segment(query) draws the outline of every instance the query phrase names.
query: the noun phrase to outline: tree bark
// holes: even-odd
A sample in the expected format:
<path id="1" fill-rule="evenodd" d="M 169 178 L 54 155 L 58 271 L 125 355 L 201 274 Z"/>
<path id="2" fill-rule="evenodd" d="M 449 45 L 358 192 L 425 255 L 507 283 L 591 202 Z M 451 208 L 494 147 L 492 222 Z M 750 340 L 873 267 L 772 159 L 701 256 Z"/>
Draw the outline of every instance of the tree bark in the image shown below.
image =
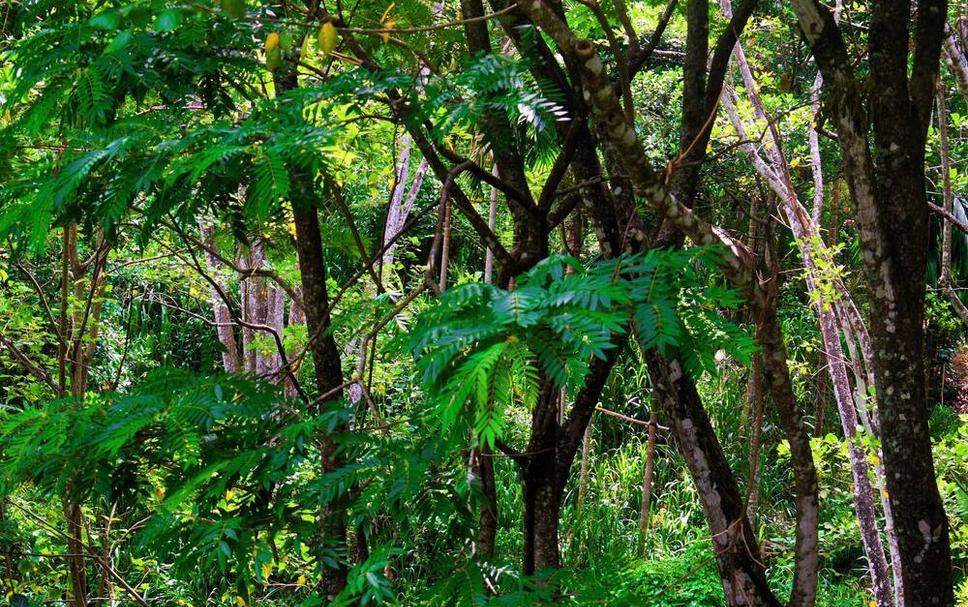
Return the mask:
<path id="1" fill-rule="evenodd" d="M 944 59 L 952 74 L 954 75 L 960 91 L 963 97 L 968 101 L 968 60 L 957 31 L 950 26 L 946 26 L 945 36 L 943 50 Z"/>
<path id="2" fill-rule="evenodd" d="M 913 70 L 908 78 L 911 3 L 883 0 L 873 6 L 869 39 L 870 76 L 877 85 L 866 108 L 857 96 L 858 86 L 839 28 L 825 8 L 813 0 L 794 0 L 793 7 L 831 95 L 844 99 L 857 99 L 857 103 L 839 103 L 833 112 L 845 170 L 858 215 L 862 254 L 872 297 L 871 336 L 873 343 L 879 419 L 888 491 L 899 542 L 905 605 L 954 605 L 948 524 L 937 486 L 932 456 L 924 380 L 923 343 L 923 305 L 929 232 L 924 170 L 925 143 L 944 32 L 946 3 L 933 0 L 919 3 L 913 26 L 917 32 L 913 56 Z M 871 153 L 868 140 L 867 116 L 871 119 L 875 154 Z"/>
<path id="3" fill-rule="evenodd" d="M 817 258 L 830 255 L 823 250 L 819 232 L 812 217 L 808 217 L 791 183 L 789 168 L 782 151 L 778 132 L 771 124 L 766 145 L 769 162 L 764 161 L 752 145 L 743 145 L 755 168 L 767 181 L 780 199 L 801 253 L 804 265 L 808 272 L 807 283 L 820 325 L 828 371 L 846 439 L 854 484 L 854 499 L 857 518 L 871 574 L 874 596 L 879 607 L 888 607 L 895 602 L 890 585 L 890 577 L 877 523 L 873 494 L 869 478 L 866 452 L 857 445 L 856 430 L 858 423 L 840 340 L 836 303 L 827 300 L 817 285 L 824 277 L 819 275 Z M 736 58 L 756 119 L 769 121 L 741 46 L 737 43 Z M 731 90 L 725 102 L 729 116 L 740 138 L 746 139 L 744 126 L 732 102 Z M 816 154 L 813 159 L 815 187 L 822 187 L 822 178 L 818 177 L 820 160 L 819 149 L 815 148 Z M 813 217 L 818 217 L 823 200 L 823 193 L 821 189 L 815 196 Z M 849 293 L 834 280 L 833 286 L 841 298 L 850 299 Z M 728 14 L 728 6 L 721 1 L 724 13 Z"/>
<path id="4" fill-rule="evenodd" d="M 240 369 L 240 364 L 237 344 L 234 332 L 234 324 L 229 310 L 216 288 L 213 285 L 210 289 L 210 297 L 213 309 L 213 314 L 218 339 L 223 348 L 221 355 L 224 370 L 228 373 L 237 373 Z M 211 224 L 200 220 L 199 225 L 202 242 L 208 247 L 215 247 L 214 230 Z M 206 249 L 206 259 L 214 280 L 218 280 L 219 261 L 213 253 Z M 223 285 L 223 292 L 229 291 Z"/>
<path id="5" fill-rule="evenodd" d="M 724 258 L 724 272 L 731 282 L 745 292 L 759 320 L 757 332 L 761 345 L 772 351 L 764 364 L 772 394 L 780 412 L 781 422 L 790 442 L 797 493 L 798 524 L 797 529 L 797 554 L 791 603 L 795 605 L 812 605 L 815 599 L 818 555 L 817 550 L 817 482 L 807 435 L 790 386 L 785 347 L 770 299 L 756 283 L 748 264 L 748 255 L 734 239 L 728 238 L 698 217 L 677 200 L 651 166 L 632 127 L 622 111 L 610 82 L 592 43 L 586 40 L 578 40 L 565 23 L 540 0 L 533 0 L 521 6 L 543 31 L 554 39 L 561 51 L 574 57 L 582 67 L 582 77 L 585 94 L 595 106 L 593 116 L 617 151 L 636 190 L 673 226 L 699 244 L 723 244 L 729 251 Z"/>
<path id="6" fill-rule="evenodd" d="M 336 412 L 341 405 L 344 384 L 341 355 L 330 328 L 331 314 L 326 282 L 327 274 L 319 219 L 316 206 L 317 202 L 312 176 L 291 168 L 291 207 L 294 221 L 297 257 L 299 265 L 304 311 L 309 338 L 309 349 L 313 363 L 317 397 L 310 405 L 312 415 L 320 415 Z M 322 559 L 319 592 L 330 601 L 343 590 L 347 581 L 348 567 L 343 556 L 347 550 L 347 497 L 342 493 L 321 505 L 318 520 L 320 557 L 335 555 L 336 566 L 329 569 Z M 345 462 L 332 435 L 324 431 L 317 438 L 321 460 L 321 474 L 326 475 L 340 469 Z M 276 92 L 282 92 L 296 88 L 298 84 L 294 68 L 275 73 Z M 345 430 L 345 424 L 335 424 L 335 434 Z"/>
<path id="7" fill-rule="evenodd" d="M 768 586 L 757 542 L 746 514 L 744 500 L 693 382 L 683 374 L 676 361 L 665 361 L 655 351 L 647 351 L 645 358 L 654 382 L 655 402 L 669 421 L 680 451 L 687 463 L 705 513 L 728 606 L 780 606 L 779 602 Z"/>
<path id="8" fill-rule="evenodd" d="M 655 462 L 655 456 L 657 421 L 656 412 L 654 406 L 650 412 L 644 469 L 642 485 L 642 500 L 640 510 L 639 530 L 640 534 L 639 544 L 641 555 L 644 550 L 648 533 L 651 499 Z"/>
<path id="9" fill-rule="evenodd" d="M 327 413 L 330 404 L 338 404 L 342 391 L 343 379 L 340 354 L 333 335 L 329 332 L 330 320 L 329 302 L 326 284 L 326 272 L 317 212 L 309 199 L 310 189 L 303 200 L 293 203 L 293 213 L 296 230 L 297 255 L 299 264 L 306 320 L 313 362 L 316 387 L 320 404 L 313 407 L 316 414 Z M 334 549 L 339 554 L 346 546 L 345 498 L 339 497 L 332 502 L 323 505 L 319 514 L 320 550 Z M 346 585 L 347 565 L 340 560 L 338 566 L 328 571 L 324 567 L 320 587 L 324 596 L 331 601 Z M 344 462 L 336 450 L 336 444 L 330 435 L 322 434 L 318 438 L 322 464 L 322 474 L 328 474 L 341 468 Z"/>
<path id="10" fill-rule="evenodd" d="M 941 163 L 941 172 L 943 188 L 943 208 L 949 214 L 953 213 L 954 197 L 951 181 L 951 170 L 949 136 L 944 84 L 939 79 L 938 90 L 938 117 Z M 968 325 L 968 308 L 961 300 L 952 283 L 951 271 L 952 245 L 952 223 L 945 218 L 943 220 L 941 274 L 939 280 L 939 287 L 944 290 L 955 311 L 964 324 Z"/>

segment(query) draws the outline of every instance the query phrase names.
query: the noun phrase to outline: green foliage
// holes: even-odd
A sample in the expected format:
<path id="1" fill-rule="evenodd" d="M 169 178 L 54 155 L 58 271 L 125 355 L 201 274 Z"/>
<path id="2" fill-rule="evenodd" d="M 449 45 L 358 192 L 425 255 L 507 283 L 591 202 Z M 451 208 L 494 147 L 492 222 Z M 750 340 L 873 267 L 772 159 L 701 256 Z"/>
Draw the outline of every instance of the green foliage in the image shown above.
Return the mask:
<path id="1" fill-rule="evenodd" d="M 714 248 L 679 251 L 651 251 L 647 254 L 597 262 L 587 269 L 571 257 L 549 258 L 524 275 L 513 292 L 480 283 L 464 284 L 443 294 L 438 305 L 417 316 L 406 346 L 417 359 L 430 400 L 438 412 L 441 425 L 446 431 L 459 423 L 473 428 L 480 442 L 492 446 L 505 430 L 504 412 L 516 403 L 530 410 L 539 396 L 539 369 L 557 389 L 566 388 L 573 396 L 581 386 L 592 358 L 605 359 L 606 351 L 615 347 L 617 338 L 632 322 L 643 349 L 657 348 L 661 354 L 680 359 L 689 373 L 715 372 L 715 354 L 720 348 L 746 361 L 755 346 L 752 338 L 720 316 L 718 307 L 735 308 L 740 301 L 735 292 L 715 286 L 703 286 L 692 264 L 699 263 L 716 268 L 717 252 Z"/>
<path id="2" fill-rule="evenodd" d="M 122 511 L 151 512 L 133 541 L 154 558 L 173 563 L 180 575 L 189 580 L 194 571 L 233 572 L 242 588 L 263 581 L 263 564 L 272 561 L 267 536 L 256 531 L 263 528 L 272 535 L 306 507 L 300 505 L 299 486 L 286 482 L 312 455 L 312 437 L 327 416 L 306 421 L 271 389 L 233 377 L 197 377 L 181 372 L 165 371 L 152 376 L 129 395 L 101 394 L 79 403 L 69 399 L 26 409 L 3 420 L 0 433 L 0 486 L 7 495 L 26 482 L 47 496 L 63 496 L 81 503 L 108 503 Z M 283 491 L 275 503 L 266 499 L 273 492 Z"/>

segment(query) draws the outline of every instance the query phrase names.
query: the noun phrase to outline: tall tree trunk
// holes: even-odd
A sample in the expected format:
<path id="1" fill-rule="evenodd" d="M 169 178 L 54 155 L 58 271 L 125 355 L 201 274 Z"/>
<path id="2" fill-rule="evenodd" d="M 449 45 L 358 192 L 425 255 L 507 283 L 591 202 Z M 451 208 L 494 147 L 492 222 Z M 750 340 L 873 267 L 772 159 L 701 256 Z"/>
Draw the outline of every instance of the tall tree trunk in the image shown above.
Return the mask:
<path id="1" fill-rule="evenodd" d="M 822 249 L 822 242 L 815 223 L 806 213 L 791 183 L 789 168 L 783 155 L 778 131 L 771 126 L 766 138 L 770 145 L 766 146 L 769 161 L 764 161 L 750 144 L 744 146 L 755 168 L 768 182 L 779 198 L 801 252 L 801 256 L 808 273 L 807 282 L 821 330 L 828 371 L 846 438 L 853 477 L 855 509 L 872 579 L 875 599 L 879 607 L 888 607 L 894 603 L 887 563 L 880 538 L 872 489 L 868 476 L 867 454 L 857 444 L 856 429 L 858 425 L 853 393 L 849 383 L 838 328 L 840 323 L 835 315 L 837 308 L 834 302 L 826 300 L 823 292 L 817 287 L 818 281 L 826 279 L 818 273 L 818 258 L 831 264 L 828 252 Z M 737 44 L 735 56 L 746 88 L 746 93 L 754 108 L 754 117 L 769 121 L 741 45 Z M 745 139 L 745 129 L 733 103 L 733 94 L 730 90 L 725 101 L 728 114 L 740 138 Z M 822 187 L 822 178 L 818 177 L 820 156 L 817 148 L 814 160 L 814 187 Z M 823 199 L 823 191 L 815 192 L 814 217 L 818 217 Z M 839 297 L 850 299 L 846 289 L 836 289 Z M 720 2 L 724 12 L 728 15 L 729 9 L 725 2 Z M 834 280 L 834 288 L 842 286 Z"/>
<path id="2" fill-rule="evenodd" d="M 750 376 L 750 408 L 752 416 L 750 425 L 751 429 L 748 458 L 749 476 L 746 499 L 746 511 L 755 536 L 758 528 L 758 511 L 760 488 L 761 465 L 760 458 L 762 434 L 762 427 L 765 402 L 763 390 L 762 353 L 755 353 L 752 358 Z"/>
<path id="3" fill-rule="evenodd" d="M 305 315 L 298 302 L 295 299 L 290 302 L 287 325 L 291 327 L 305 325 Z M 285 392 L 288 398 L 294 398 L 299 394 L 294 379 L 298 377 L 298 367 L 291 368 L 292 374 L 286 374 L 285 383 Z M 290 350 L 287 354 L 287 360 L 292 364 L 294 360 L 295 352 Z M 301 288 L 297 287 L 294 289 L 301 299 Z"/>
<path id="4" fill-rule="evenodd" d="M 586 427 L 583 435 L 581 451 L 581 458 L 578 483 L 578 487 L 577 504 L 576 509 L 580 512 L 582 508 L 587 491 L 588 479 L 590 467 L 591 436 L 593 425 L 591 421 Z"/>
<path id="5" fill-rule="evenodd" d="M 344 384 L 341 355 L 330 328 L 331 314 L 326 282 L 327 274 L 313 178 L 297 169 L 290 169 L 291 189 L 290 197 L 295 229 L 297 258 L 299 266 L 304 309 L 314 370 L 317 397 L 311 404 L 311 412 L 318 415 L 335 414 L 341 398 Z M 347 551 L 347 507 L 345 494 L 340 492 L 337 496 L 321 505 L 319 515 L 319 561 L 322 569 L 319 590 L 324 599 L 331 600 L 346 587 L 348 569 L 345 556 Z M 321 474 L 325 475 L 339 470 L 345 463 L 332 435 L 323 430 L 317 438 L 321 460 Z M 275 72 L 275 90 L 280 93 L 296 88 L 298 84 L 295 68 Z M 333 430 L 337 433 L 345 430 L 345 424 L 336 424 Z M 327 567 L 326 561 L 336 562 L 336 567 Z"/>
<path id="6" fill-rule="evenodd" d="M 955 78 L 962 96 L 968 99 L 968 60 L 959 35 L 955 28 L 946 26 L 943 54 L 944 59 Z"/>
<path id="7" fill-rule="evenodd" d="M 64 512 L 66 527 L 68 558 L 68 571 L 71 584 L 71 598 L 73 607 L 88 607 L 88 586 L 85 556 L 88 552 L 83 542 L 84 518 L 80 504 L 65 500 Z"/>
<path id="8" fill-rule="evenodd" d="M 311 190 L 306 190 L 304 199 L 293 203 L 293 215 L 295 220 L 297 249 L 306 319 L 315 374 L 316 387 L 321 404 L 315 407 L 318 413 L 328 413 L 329 404 L 338 403 L 342 392 L 343 379 L 340 354 L 333 335 L 329 331 L 330 315 L 325 266 L 318 216 L 310 197 Z M 339 496 L 331 503 L 323 504 L 320 514 L 320 548 L 324 554 L 330 549 L 341 555 L 346 546 L 345 498 Z M 338 566 L 327 571 L 325 564 L 321 582 L 321 593 L 331 601 L 346 585 L 347 567 L 341 556 L 337 558 Z M 322 434 L 318 438 L 322 462 L 322 474 L 328 474 L 342 467 L 343 459 L 336 451 L 336 444 L 330 435 Z"/>
<path id="9" fill-rule="evenodd" d="M 912 24 L 918 33 L 911 58 L 909 45 L 912 23 L 910 2 L 881 0 L 873 5 L 869 38 L 870 77 L 877 85 L 866 108 L 842 103 L 832 111 L 845 171 L 858 215 L 862 255 L 872 298 L 871 323 L 880 429 L 888 490 L 899 543 L 905 605 L 954 605 L 948 525 L 937 485 L 931 450 L 922 353 L 924 335 L 923 310 L 929 232 L 924 170 L 925 146 L 945 26 L 946 6 L 944 0 L 920 3 Z M 857 83 L 840 30 L 830 14 L 814 0 L 794 0 L 793 5 L 802 29 L 832 95 L 850 95 Z M 875 154 L 871 154 L 868 133 L 872 131 Z M 868 129 L 867 116 L 874 126 Z M 914 64 L 909 78 L 908 65 Z"/>
<path id="10" fill-rule="evenodd" d="M 815 600 L 817 572 L 817 482 L 808 437 L 793 394 L 786 362 L 786 352 L 771 300 L 755 280 L 744 253 L 735 239 L 727 238 L 707 223 L 701 220 L 678 200 L 651 166 L 633 129 L 626 119 L 593 44 L 586 40 L 578 40 L 561 19 L 540 0 L 521 6 L 544 32 L 553 37 L 562 52 L 571 54 L 581 67 L 585 96 L 594 103 L 594 118 L 617 152 L 637 192 L 649 201 L 660 215 L 698 244 L 722 243 L 730 251 L 724 258 L 724 271 L 731 282 L 745 292 L 759 320 L 757 332 L 761 345 L 772 353 L 763 363 L 774 400 L 779 410 L 781 422 L 790 443 L 796 487 L 798 517 L 794 582 L 791 604 L 811 606 Z"/>
<path id="11" fill-rule="evenodd" d="M 488 217 L 488 227 L 493 233 L 496 226 L 496 219 L 498 196 L 498 192 L 497 188 L 492 186 L 490 191 Z M 485 260 L 483 274 L 484 282 L 488 284 L 492 283 L 493 277 L 494 251 L 489 247 L 486 247 Z M 492 174 L 497 178 L 497 167 L 495 163 L 492 169 Z"/>
<path id="12" fill-rule="evenodd" d="M 768 586 L 756 539 L 746 514 L 744 500 L 693 382 L 683 374 L 677 363 L 664 360 L 655 351 L 647 351 L 645 358 L 654 381 L 655 403 L 669 421 L 680 451 L 687 463 L 705 513 L 728 606 L 779 606 L 780 604 Z"/>
<path id="13" fill-rule="evenodd" d="M 498 509 L 493 454 L 489 447 L 483 447 L 478 454 L 477 461 L 477 474 L 480 480 L 483 499 L 479 520 L 478 544 L 480 553 L 487 558 L 493 558 L 495 555 L 498 524 Z"/>
<path id="14" fill-rule="evenodd" d="M 269 284 L 268 289 L 266 324 L 282 339 L 285 327 L 286 297 L 284 290 L 278 284 Z M 282 354 L 277 347 L 273 346 L 270 352 L 265 355 L 265 368 L 274 383 L 280 383 L 287 375 L 281 372 L 282 366 Z"/>

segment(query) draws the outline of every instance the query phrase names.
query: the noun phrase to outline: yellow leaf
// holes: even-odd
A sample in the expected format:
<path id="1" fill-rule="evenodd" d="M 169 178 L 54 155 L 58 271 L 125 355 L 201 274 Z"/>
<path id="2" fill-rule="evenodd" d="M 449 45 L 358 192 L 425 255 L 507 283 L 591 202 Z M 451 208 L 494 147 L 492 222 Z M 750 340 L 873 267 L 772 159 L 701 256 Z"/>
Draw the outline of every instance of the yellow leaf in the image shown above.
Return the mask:
<path id="1" fill-rule="evenodd" d="M 233 497 L 235 492 L 231 489 L 227 489 L 225 495 L 225 499 L 226 501 L 230 501 Z"/>
<path id="2" fill-rule="evenodd" d="M 331 21 L 327 21 L 321 26 L 318 36 L 318 40 L 321 52 L 326 56 L 330 55 L 334 51 L 337 46 L 339 38 L 336 28 Z"/>
<path id="3" fill-rule="evenodd" d="M 799 158 L 795 158 L 790 161 L 790 168 L 794 168 L 798 167 L 801 163 L 800 159 Z"/>
<path id="4" fill-rule="evenodd" d="M 870 459 L 871 463 L 875 466 L 877 466 L 880 464 L 880 460 L 878 456 L 876 454 L 872 455 L 871 455 Z"/>
<path id="5" fill-rule="evenodd" d="M 244 607 L 246 606 L 246 602 L 242 597 L 238 596 L 236 596 L 234 600 L 234 604 L 239 607 Z"/>
<path id="6" fill-rule="evenodd" d="M 270 52 L 279 45 L 280 39 L 280 35 L 276 32 L 270 32 L 265 41 L 265 51 Z"/>

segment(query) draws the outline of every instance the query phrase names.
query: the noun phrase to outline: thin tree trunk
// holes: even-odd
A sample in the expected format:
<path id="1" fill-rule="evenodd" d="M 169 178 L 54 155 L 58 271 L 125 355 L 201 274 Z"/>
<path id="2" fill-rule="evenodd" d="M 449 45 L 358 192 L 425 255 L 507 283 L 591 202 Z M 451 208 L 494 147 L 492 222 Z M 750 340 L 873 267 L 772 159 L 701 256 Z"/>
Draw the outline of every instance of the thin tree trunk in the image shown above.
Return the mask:
<path id="1" fill-rule="evenodd" d="M 728 606 L 765 606 L 778 607 L 780 603 L 769 588 L 755 536 L 744 509 L 745 503 L 693 382 L 683 375 L 676 362 L 669 363 L 652 350 L 644 354 L 654 385 L 655 405 L 662 408 L 664 418 L 669 420 L 680 451 L 687 463 L 705 513 Z"/>
<path id="2" fill-rule="evenodd" d="M 230 312 L 226 304 L 222 299 L 217 289 L 213 285 L 210 289 L 210 295 L 218 340 L 223 347 L 221 355 L 224 370 L 229 373 L 237 373 L 240 369 L 240 364 L 237 344 Z M 218 280 L 220 263 L 214 254 L 207 249 L 215 247 L 213 226 L 204 221 L 199 221 L 199 228 L 202 241 L 206 246 L 206 259 L 214 280 Z M 223 284 L 222 292 L 229 292 Z"/>
<path id="3" fill-rule="evenodd" d="M 283 289 L 275 284 L 269 284 L 268 289 L 268 295 L 266 323 L 272 329 L 282 338 L 285 326 L 286 297 Z M 282 366 L 282 353 L 275 346 L 266 356 L 266 372 L 272 374 L 272 382 L 278 383 L 284 380 L 287 374 L 281 372 Z"/>
<path id="4" fill-rule="evenodd" d="M 808 139 L 811 161 L 811 170 L 814 188 L 814 199 L 811 214 L 812 223 L 816 226 L 821 225 L 824 202 L 824 185 L 821 152 L 820 148 L 819 135 L 816 128 L 812 124 L 808 131 Z M 820 93 L 822 86 L 822 75 L 818 72 L 811 90 L 811 106 L 814 116 L 814 122 L 819 124 L 821 108 L 820 103 Z"/>
<path id="5" fill-rule="evenodd" d="M 68 558 L 68 569 L 72 592 L 71 597 L 73 607 L 88 607 L 88 587 L 86 567 L 84 556 L 87 552 L 83 542 L 84 516 L 79 504 L 65 500 L 64 512 L 66 527 Z"/>
<path id="6" fill-rule="evenodd" d="M 582 443 L 577 502 L 577 511 L 581 511 L 587 491 L 589 468 L 589 462 L 591 443 L 591 433 L 593 425 L 590 421 L 584 431 Z"/>
<path id="7" fill-rule="evenodd" d="M 746 512 L 752 528 L 753 534 L 757 536 L 758 524 L 757 518 L 759 501 L 761 466 L 760 459 L 762 428 L 764 409 L 762 358 L 762 353 L 754 353 L 751 362 L 750 382 L 751 386 L 750 396 L 752 415 L 750 443 L 748 458 L 749 476 L 746 500 Z"/>
<path id="8" fill-rule="evenodd" d="M 385 248 L 381 261 L 381 281 L 383 277 L 383 270 L 393 265 L 395 242 L 387 247 L 388 242 L 396 236 L 406 221 L 406 215 L 403 211 L 403 201 L 408 181 L 411 145 L 411 138 L 405 134 L 400 139 L 399 156 L 395 170 L 394 184 L 389 203 L 384 224 L 382 243 Z"/>
<path id="9" fill-rule="evenodd" d="M 498 196 L 498 192 L 497 188 L 492 186 L 490 193 L 488 216 L 488 227 L 493 233 L 496 226 L 496 219 Z M 494 251 L 488 246 L 485 253 L 484 276 L 484 282 L 491 285 L 493 278 L 493 273 Z M 492 174 L 497 178 L 497 165 L 492 166 Z"/>
<path id="10" fill-rule="evenodd" d="M 260 276 L 252 275 L 245 279 L 247 284 L 246 294 L 248 318 L 243 319 L 252 324 L 265 325 L 268 309 L 268 291 L 266 279 Z M 244 346 L 244 355 L 247 371 L 263 376 L 268 372 L 265 354 L 260 347 L 259 340 L 261 335 L 254 331 L 250 335 L 251 342 Z M 265 261 L 264 243 L 258 237 L 251 242 L 246 269 L 255 270 L 262 269 Z"/>
<path id="11" fill-rule="evenodd" d="M 826 421 L 825 417 L 827 401 L 827 390 L 829 382 L 829 376 L 820 374 L 817 379 L 817 396 L 815 417 L 814 426 L 814 436 L 818 438 L 824 436 L 825 425 Z"/>
<path id="12" fill-rule="evenodd" d="M 496 537 L 498 525 L 498 509 L 493 454 L 488 446 L 475 447 L 476 455 L 477 474 L 480 479 L 483 499 L 479 520 L 479 528 L 478 541 L 481 553 L 488 558 L 494 558 L 496 547 Z M 484 280 L 485 284 L 493 284 L 493 251 L 488 247 L 485 261 Z M 497 194 L 496 188 L 492 188 L 488 227 L 493 232 L 496 214 Z"/>
<path id="13" fill-rule="evenodd" d="M 948 120 L 945 95 L 945 89 L 943 84 L 939 79 L 938 88 L 938 121 L 940 142 L 941 169 L 943 188 L 943 203 L 945 211 L 949 214 L 953 213 L 954 198 L 951 181 L 951 171 Z M 943 219 L 942 259 L 939 285 L 945 292 L 954 309 L 964 324 L 968 325 L 968 307 L 963 303 L 953 285 L 951 274 L 952 224 L 947 219 Z"/>
<path id="14" fill-rule="evenodd" d="M 291 202 L 296 238 L 296 249 L 301 279 L 302 294 L 318 399 L 309 404 L 313 415 L 337 413 L 344 386 L 341 354 L 330 329 L 331 314 L 326 282 L 327 273 L 313 177 L 291 168 Z M 321 566 L 321 577 L 318 588 L 323 598 L 330 601 L 343 590 L 347 582 L 348 567 L 344 557 L 347 550 L 347 512 L 346 495 L 340 491 L 334 498 L 321 504 L 318 519 L 319 536 L 318 555 Z M 337 452 L 337 444 L 330 432 L 323 430 L 316 438 L 319 446 L 321 465 L 320 473 L 324 476 L 343 468 L 344 463 L 343 455 Z M 297 76 L 294 68 L 275 72 L 274 78 L 277 93 L 297 88 Z M 335 424 L 332 432 L 339 433 L 346 429 L 344 424 Z M 334 567 L 325 565 L 327 561 L 336 563 Z"/>
<path id="15" fill-rule="evenodd" d="M 642 499 L 640 511 L 639 529 L 640 533 L 639 546 L 640 556 L 644 551 L 648 534 L 651 498 L 655 463 L 655 456 L 657 421 L 655 407 L 651 408 L 648 426 L 648 434 L 646 448 L 646 455 L 643 474 L 642 489 Z"/>
<path id="16" fill-rule="evenodd" d="M 444 292 L 447 288 L 449 261 L 452 217 L 451 206 L 449 202 L 449 197 L 442 202 L 445 206 L 444 211 L 444 220 L 440 264 L 439 284 L 438 287 L 440 292 Z"/>
<path id="17" fill-rule="evenodd" d="M 83 277 L 87 268 L 80 261 L 78 255 L 78 233 L 76 224 L 70 223 L 65 229 L 64 241 L 65 269 L 62 279 L 64 283 L 62 290 L 62 314 L 64 318 L 72 316 L 69 334 L 64 332 L 65 348 L 65 362 L 69 362 L 70 386 L 70 395 L 79 405 L 86 390 L 86 377 L 88 365 L 85 355 L 85 348 L 90 299 L 98 290 L 102 260 L 99 252 L 95 257 L 94 268 L 87 293 L 85 291 Z M 69 582 L 71 586 L 71 597 L 74 607 L 86 607 L 88 603 L 88 584 L 83 537 L 85 518 L 80 504 L 70 499 L 71 483 L 67 489 L 67 495 L 63 500 L 63 510 L 67 540 Z M 75 307 L 71 315 L 66 295 L 69 283 L 74 285 Z M 61 383 L 61 398 L 68 396 L 65 384 Z M 99 237 L 97 244 L 99 250 L 102 243 Z"/>
<path id="18" fill-rule="evenodd" d="M 478 541 L 480 553 L 487 558 L 494 558 L 496 548 L 496 537 L 498 525 L 498 509 L 496 490 L 496 484 L 492 451 L 486 446 L 481 448 L 477 458 L 477 470 L 481 485 L 482 494 L 484 498 L 479 519 L 479 526 Z"/>
<path id="19" fill-rule="evenodd" d="M 306 318 L 315 373 L 317 391 L 320 397 L 326 395 L 321 404 L 315 407 L 318 413 L 327 413 L 329 403 L 337 403 L 342 391 L 343 379 L 340 354 L 333 336 L 328 330 L 330 323 L 329 303 L 326 285 L 326 274 L 318 216 L 309 200 L 292 204 L 296 228 L 297 248 Z M 319 513 L 320 549 L 325 555 L 331 549 L 338 555 L 346 546 L 345 498 L 337 497 L 330 503 L 323 504 Z M 324 567 L 320 587 L 323 595 L 330 601 L 346 586 L 347 565 L 340 560 L 335 568 Z M 343 459 L 336 451 L 336 443 L 328 434 L 318 436 L 320 448 L 323 474 L 331 473 L 342 467 Z"/>
<path id="20" fill-rule="evenodd" d="M 305 316 L 301 308 L 295 299 L 290 302 L 287 326 L 292 327 L 303 325 L 305 324 Z M 296 398 L 298 395 L 298 390 L 293 377 L 298 377 L 298 367 L 293 367 L 291 375 L 286 373 L 285 384 L 285 393 L 288 398 Z M 291 364 L 294 360 L 295 354 L 294 349 L 287 353 L 287 359 Z M 295 287 L 295 290 L 301 299 L 301 287 Z"/>

